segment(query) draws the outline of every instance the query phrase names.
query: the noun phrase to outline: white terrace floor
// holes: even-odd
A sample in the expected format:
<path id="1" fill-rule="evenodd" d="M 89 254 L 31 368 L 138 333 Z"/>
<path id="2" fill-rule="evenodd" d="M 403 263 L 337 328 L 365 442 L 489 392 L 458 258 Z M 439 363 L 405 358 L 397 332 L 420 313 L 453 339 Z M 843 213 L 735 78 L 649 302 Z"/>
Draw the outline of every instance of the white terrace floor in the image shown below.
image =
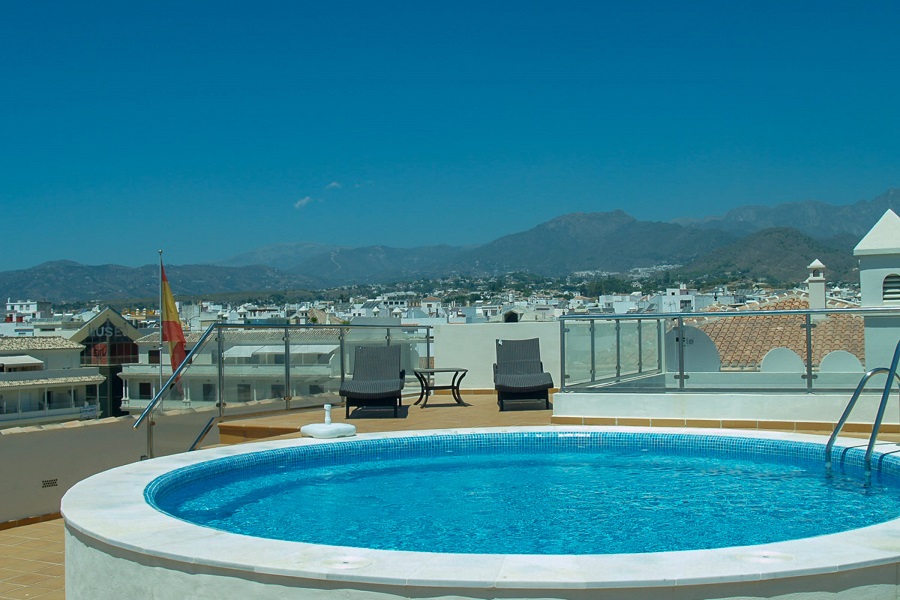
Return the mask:
<path id="1" fill-rule="evenodd" d="M 0 531 L 0 600 L 39 598 L 43 600 L 56 600 L 64 598 L 64 528 L 61 518 Z M 494 394 L 468 394 L 463 397 L 469 406 L 458 406 L 449 395 L 440 394 L 431 398 L 427 407 L 403 406 L 398 418 L 392 418 L 390 411 L 374 409 L 358 413 L 359 417 L 350 420 L 360 433 L 455 428 L 505 426 L 538 426 L 564 423 L 552 421 L 552 410 L 545 410 L 542 403 L 509 405 L 507 411 L 499 412 Z M 220 439 L 225 444 L 241 443 L 279 436 L 298 437 L 300 428 L 305 424 L 322 422 L 324 414 L 321 408 L 254 419 L 227 422 L 220 425 Z M 344 408 L 336 406 L 332 414 L 334 422 L 344 422 Z M 413 399 L 404 399 L 405 404 L 412 403 Z M 880 437 L 897 438 L 889 435 Z"/>

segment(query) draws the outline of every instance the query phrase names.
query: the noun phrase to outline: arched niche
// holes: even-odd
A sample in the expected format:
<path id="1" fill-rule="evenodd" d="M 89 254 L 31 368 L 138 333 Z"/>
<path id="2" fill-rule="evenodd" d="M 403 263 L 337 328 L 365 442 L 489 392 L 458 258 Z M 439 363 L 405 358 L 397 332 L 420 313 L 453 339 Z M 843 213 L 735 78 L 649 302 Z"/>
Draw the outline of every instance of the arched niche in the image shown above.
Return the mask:
<path id="1" fill-rule="evenodd" d="M 721 360 L 715 344 L 707 334 L 698 328 L 691 326 L 684 326 L 684 364 L 686 372 L 719 372 L 721 365 Z M 671 372 L 678 370 L 678 361 L 677 348 L 679 344 L 677 329 L 672 329 L 665 334 L 665 350 L 667 370 Z"/>

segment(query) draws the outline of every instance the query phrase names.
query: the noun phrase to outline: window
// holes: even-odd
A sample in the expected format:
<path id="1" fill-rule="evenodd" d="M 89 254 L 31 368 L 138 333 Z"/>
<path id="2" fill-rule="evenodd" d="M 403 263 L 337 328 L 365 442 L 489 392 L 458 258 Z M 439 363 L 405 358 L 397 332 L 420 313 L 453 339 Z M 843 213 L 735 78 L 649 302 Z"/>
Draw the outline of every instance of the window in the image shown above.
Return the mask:
<path id="1" fill-rule="evenodd" d="M 149 351 L 148 358 L 149 364 L 160 364 L 160 349 L 151 349 Z"/>
<path id="2" fill-rule="evenodd" d="M 892 274 L 885 277 L 883 284 L 883 303 L 886 305 L 900 305 L 900 275 L 896 274 Z"/>
<path id="3" fill-rule="evenodd" d="M 237 400 L 240 402 L 250 402 L 252 399 L 251 388 L 251 384 L 237 384 Z"/>
<path id="4" fill-rule="evenodd" d="M 285 397 L 285 388 L 284 384 L 272 384 L 271 389 L 271 395 L 273 399 L 279 399 Z"/>
<path id="5" fill-rule="evenodd" d="M 212 384 L 204 383 L 202 386 L 202 400 L 205 402 L 213 402 L 217 401 L 216 392 L 216 387 Z"/>
<path id="6" fill-rule="evenodd" d="M 139 383 L 138 390 L 138 398 L 144 400 L 148 400 L 152 399 L 152 383 Z"/>

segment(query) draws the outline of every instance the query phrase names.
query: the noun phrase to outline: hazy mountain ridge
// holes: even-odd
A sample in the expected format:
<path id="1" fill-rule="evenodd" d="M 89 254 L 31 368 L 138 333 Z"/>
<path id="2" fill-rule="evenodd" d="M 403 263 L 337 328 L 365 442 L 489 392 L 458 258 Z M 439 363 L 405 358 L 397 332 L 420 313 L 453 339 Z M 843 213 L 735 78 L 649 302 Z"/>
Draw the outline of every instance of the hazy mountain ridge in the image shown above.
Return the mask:
<path id="1" fill-rule="evenodd" d="M 293 243 L 281 243 L 269 245 L 216 262 L 214 266 L 233 267 L 239 267 L 257 265 L 264 265 L 278 269 L 289 270 L 306 260 L 324 254 L 348 249 L 344 247 L 306 242 L 297 242 Z"/>
<path id="2" fill-rule="evenodd" d="M 872 200 L 862 200 L 849 205 L 833 205 L 817 201 L 806 201 L 780 204 L 773 206 L 745 206 L 734 208 L 723 215 L 694 220 L 690 219 L 676 219 L 674 223 L 706 229 L 716 229 L 743 236 L 772 227 L 790 227 L 816 239 L 829 238 L 844 234 L 855 236 L 857 241 L 869 231 L 887 209 L 891 209 L 900 214 L 900 189 L 892 189 Z"/>
<path id="3" fill-rule="evenodd" d="M 756 280 L 763 279 L 778 283 L 794 283 L 804 281 L 809 275 L 807 267 L 816 258 L 826 265 L 828 281 L 858 281 L 858 267 L 850 249 L 837 247 L 822 240 L 817 240 L 793 228 L 773 227 L 756 232 L 718 249 L 714 252 L 683 267 L 679 272 L 695 278 L 710 274 L 738 273 L 745 277 Z"/>
<path id="4" fill-rule="evenodd" d="M 469 272 L 473 274 L 485 274 L 524 271 L 542 275 L 557 276 L 577 271 L 593 270 L 602 271 L 625 271 L 635 267 L 688 262 L 734 240 L 734 236 L 716 231 L 707 231 L 670 223 L 639 221 L 620 210 L 607 213 L 575 213 L 555 218 L 528 231 L 509 235 L 463 254 L 460 258 L 471 265 Z"/>
<path id="5" fill-rule="evenodd" d="M 483 245 L 464 248 L 443 245 L 412 248 L 377 246 L 354 248 L 307 243 L 274 244 L 209 265 L 166 265 L 167 275 L 176 296 L 244 292 L 275 292 L 442 277 L 451 275 L 486 276 L 520 271 L 549 276 L 562 276 L 577 271 L 623 272 L 633 268 L 669 264 L 687 265 L 680 271 L 696 275 L 739 272 L 748 276 L 796 283 L 806 278 L 806 266 L 817 257 L 827 265 L 829 280 L 855 281 L 853 247 L 890 207 L 900 213 L 900 190 L 890 190 L 873 200 L 840 207 L 819 202 L 799 202 L 770 207 L 738 207 L 720 217 L 671 223 L 640 221 L 621 210 L 604 213 L 574 213 L 558 217 L 526 231 L 508 235 Z M 67 302 L 136 298 L 150 299 L 158 296 L 158 265 L 134 268 L 115 265 L 88 266 L 61 259 L 24 270 L 0 272 L 0 293 L 10 298 Z"/>
<path id="6" fill-rule="evenodd" d="M 383 246 L 375 246 L 359 248 L 343 248 L 310 257 L 289 270 L 294 273 L 301 274 L 331 284 L 359 283 L 363 284 L 438 276 L 446 271 L 464 251 L 460 248 L 443 245 L 413 248 L 408 249 Z"/>
<path id="7" fill-rule="evenodd" d="M 90 266 L 63 260 L 44 263 L 30 269 L 0 272 L 0 291 L 13 299 L 47 300 L 55 302 L 71 302 L 133 298 L 153 299 L 159 296 L 159 266 L 149 265 L 135 268 L 116 265 Z M 246 267 L 222 267 L 207 265 L 166 265 L 166 274 L 176 295 L 199 295 L 248 290 L 273 291 L 313 286 L 317 283 L 308 278 L 262 266 Z"/>

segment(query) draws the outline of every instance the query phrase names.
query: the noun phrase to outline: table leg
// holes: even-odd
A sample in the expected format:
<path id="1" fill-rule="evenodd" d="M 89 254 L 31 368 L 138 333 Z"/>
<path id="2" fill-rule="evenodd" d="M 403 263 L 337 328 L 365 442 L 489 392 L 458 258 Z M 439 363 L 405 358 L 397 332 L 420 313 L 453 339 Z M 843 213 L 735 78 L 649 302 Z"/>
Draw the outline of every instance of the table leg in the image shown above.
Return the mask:
<path id="1" fill-rule="evenodd" d="M 460 386 L 461 382 L 467 373 L 467 371 L 458 371 L 454 374 L 451 391 L 454 398 L 457 403 L 464 406 L 467 404 L 461 399 Z"/>
<path id="2" fill-rule="evenodd" d="M 424 375 L 419 373 L 415 372 L 414 373 L 420 384 L 421 388 L 420 395 L 418 399 L 414 403 L 414 405 L 418 405 L 424 398 L 426 403 L 421 406 L 423 407 L 427 404 L 428 390 L 428 385 Z"/>

